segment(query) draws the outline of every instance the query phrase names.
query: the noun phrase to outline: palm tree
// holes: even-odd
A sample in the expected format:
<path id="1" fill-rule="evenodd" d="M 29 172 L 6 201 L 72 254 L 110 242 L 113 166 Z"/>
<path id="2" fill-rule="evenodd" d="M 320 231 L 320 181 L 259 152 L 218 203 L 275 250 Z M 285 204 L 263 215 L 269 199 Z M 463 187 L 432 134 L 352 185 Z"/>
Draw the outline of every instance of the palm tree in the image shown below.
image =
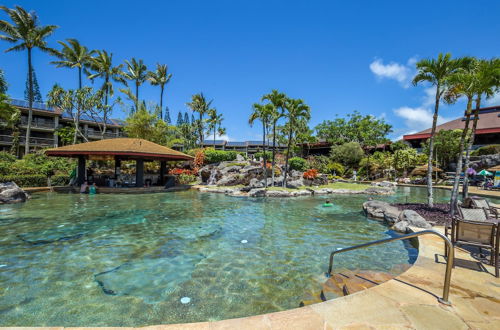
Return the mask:
<path id="1" fill-rule="evenodd" d="M 163 118 L 163 94 L 165 85 L 169 82 L 172 76 L 172 74 L 168 74 L 168 69 L 167 65 L 163 64 L 157 64 L 157 67 L 155 71 L 150 71 L 148 74 L 148 79 L 153 86 L 160 86 L 161 91 L 160 94 L 160 118 Z"/>
<path id="2" fill-rule="evenodd" d="M 449 77 L 448 82 L 449 87 L 444 96 L 446 103 L 454 103 L 459 98 L 463 96 L 467 97 L 466 116 L 465 124 L 460 138 L 457 164 L 453 186 L 450 201 L 450 210 L 452 217 L 455 213 L 457 204 L 460 177 L 462 170 L 464 148 L 469 130 L 470 117 L 472 112 L 472 104 L 476 89 L 476 72 L 478 68 L 478 61 L 473 58 L 466 57 L 457 60 L 461 66 L 460 71 L 458 71 Z"/>
<path id="3" fill-rule="evenodd" d="M 192 101 L 187 103 L 187 105 L 193 112 L 197 112 L 199 115 L 199 119 L 196 123 L 192 123 L 192 125 L 197 127 L 199 141 L 200 145 L 203 143 L 204 135 L 204 129 L 203 116 L 209 111 L 211 104 L 213 100 L 207 101 L 203 93 L 199 93 L 192 96 Z"/>
<path id="4" fill-rule="evenodd" d="M 434 137 L 437 123 L 440 101 L 447 87 L 447 81 L 459 68 L 459 64 L 451 58 L 451 54 L 448 53 L 444 55 L 440 53 L 437 59 L 424 59 L 416 63 L 416 67 L 418 71 L 416 75 L 413 79 L 413 84 L 416 85 L 421 82 L 428 82 L 436 87 L 435 103 L 431 133 L 429 140 L 428 170 L 427 177 L 428 203 L 429 207 L 433 207 L 432 174 L 432 164 L 434 145 Z"/>
<path id="5" fill-rule="evenodd" d="M 213 108 L 208 110 L 208 115 L 209 117 L 207 121 L 209 125 L 209 129 L 213 129 L 213 143 L 215 149 L 216 133 L 216 129 L 221 128 L 221 124 L 223 120 L 223 118 L 222 114 L 218 114 L 216 109 L 214 108 Z"/>
<path id="6" fill-rule="evenodd" d="M 148 79 L 147 68 L 142 59 L 137 60 L 134 58 L 132 58 L 131 61 L 126 60 L 125 62 L 127 66 L 127 70 L 124 74 L 124 77 L 127 79 L 135 82 L 135 92 L 136 100 L 135 105 L 136 111 L 138 108 L 138 104 L 140 100 L 139 97 L 139 87 Z"/>
<path id="7" fill-rule="evenodd" d="M 291 148 L 293 137 L 297 127 L 297 123 L 302 120 L 308 121 L 310 118 L 310 108 L 305 104 L 303 100 L 299 99 L 287 99 L 285 103 L 285 107 L 286 111 L 284 115 L 288 120 L 288 140 L 287 151 L 285 161 L 283 187 L 286 187 L 286 183 L 288 170 L 288 165 L 289 157 L 291 152 Z"/>
<path id="8" fill-rule="evenodd" d="M 45 52 L 54 52 L 47 45 L 46 39 L 54 32 L 57 26 L 53 25 L 49 25 L 43 26 L 39 24 L 38 15 L 34 12 L 28 12 L 20 6 L 16 6 L 13 10 L 4 6 L 0 6 L 1 10 L 5 11 L 13 23 L 12 24 L 4 20 L 0 20 L 0 31 L 5 34 L 0 34 L 0 39 L 17 45 L 6 50 L 6 52 L 15 51 L 22 51 L 27 50 L 28 60 L 29 99 L 28 101 L 29 105 L 28 121 L 26 133 L 25 150 L 25 154 L 29 154 L 31 126 L 33 111 L 33 86 L 32 49 L 37 48 Z"/>
<path id="9" fill-rule="evenodd" d="M 498 93 L 500 86 L 500 59 L 496 58 L 491 60 L 480 60 L 478 66 L 476 73 L 476 101 L 471 134 L 468 141 L 466 149 L 466 154 L 463 168 L 468 169 L 470 160 L 470 152 L 474 143 L 476 129 L 479 116 L 479 111 L 481 104 L 482 97 L 490 98 L 494 96 L 497 91 Z M 468 197 L 468 174 L 466 170 L 464 175 L 463 188 L 463 198 Z"/>
<path id="10" fill-rule="evenodd" d="M 264 173 L 265 189 L 268 185 L 267 178 L 267 148 L 266 137 L 268 132 L 268 128 L 274 108 L 272 104 L 268 104 L 264 105 L 256 103 L 252 105 L 253 111 L 249 119 L 249 123 L 251 127 L 256 119 L 260 119 L 262 123 L 263 133 L 263 169 Z"/>
<path id="11" fill-rule="evenodd" d="M 6 80 L 5 77 L 3 70 L 0 69 L 0 94 L 5 94 L 8 88 L 8 85 Z"/>
<path id="12" fill-rule="evenodd" d="M 104 92 L 105 106 L 108 106 L 108 101 L 109 97 L 113 96 L 114 92 L 112 81 L 123 83 L 125 82 L 121 69 L 123 65 L 121 64 L 114 67 L 112 62 L 113 54 L 111 53 L 108 54 L 106 50 L 96 50 L 96 56 L 92 58 L 90 65 L 90 69 L 96 73 L 92 74 L 88 72 L 88 78 L 92 80 L 92 81 L 97 78 L 102 78 L 104 82 L 101 88 Z"/>
<path id="13" fill-rule="evenodd" d="M 92 56 L 96 51 L 89 51 L 88 48 L 80 44 L 78 40 L 74 39 L 66 39 L 67 43 L 60 41 L 57 42 L 63 47 L 61 51 L 55 51 L 53 54 L 61 60 L 50 62 L 58 67 L 74 68 L 78 68 L 78 88 L 81 89 L 82 87 L 82 73 L 83 69 L 89 66 L 92 60 Z"/>
<path id="14" fill-rule="evenodd" d="M 272 154 L 272 184 L 274 187 L 275 170 L 274 172 L 275 166 L 276 142 L 276 127 L 278 120 L 282 117 L 285 110 L 286 96 L 284 93 L 281 93 L 276 90 L 272 90 L 271 93 L 264 95 L 261 100 L 263 101 L 268 100 L 273 106 L 273 110 L 271 118 L 272 126 L 273 145 Z M 280 108 L 281 112 L 279 110 Z"/>

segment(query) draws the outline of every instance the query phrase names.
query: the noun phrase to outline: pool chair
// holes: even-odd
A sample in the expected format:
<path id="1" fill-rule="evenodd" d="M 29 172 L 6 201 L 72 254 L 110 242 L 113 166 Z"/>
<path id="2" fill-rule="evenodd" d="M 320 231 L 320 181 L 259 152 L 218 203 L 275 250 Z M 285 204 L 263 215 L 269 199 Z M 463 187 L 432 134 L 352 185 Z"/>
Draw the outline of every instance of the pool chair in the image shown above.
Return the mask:
<path id="1" fill-rule="evenodd" d="M 458 206 L 457 209 L 458 213 L 453 219 L 451 224 L 445 226 L 445 236 L 451 236 L 453 240 L 453 232 L 452 228 L 454 220 L 462 220 L 478 222 L 483 222 L 487 221 L 487 216 L 484 209 L 478 208 L 469 208 Z"/>
<path id="2" fill-rule="evenodd" d="M 471 198 L 471 206 L 477 209 L 481 208 L 482 209 L 483 209 L 486 214 L 487 218 L 494 218 L 499 219 L 500 215 L 500 208 L 498 207 L 492 206 L 486 199 L 482 198 Z"/>
<path id="3" fill-rule="evenodd" d="M 498 265 L 499 253 L 500 230 L 498 229 L 498 225 L 490 222 L 474 221 L 463 220 L 455 218 L 452 222 L 451 239 L 454 246 L 461 246 L 465 245 L 478 247 L 481 254 L 483 249 L 490 250 L 490 264 L 494 266 L 495 270 L 495 276 L 499 278 L 499 269 Z"/>

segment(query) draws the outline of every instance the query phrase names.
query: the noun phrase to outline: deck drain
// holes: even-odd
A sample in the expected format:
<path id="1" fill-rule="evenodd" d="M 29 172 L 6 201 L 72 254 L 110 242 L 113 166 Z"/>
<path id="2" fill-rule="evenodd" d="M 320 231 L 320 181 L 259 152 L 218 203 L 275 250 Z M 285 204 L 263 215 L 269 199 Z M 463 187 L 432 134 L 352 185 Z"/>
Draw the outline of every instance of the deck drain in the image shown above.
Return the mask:
<path id="1" fill-rule="evenodd" d="M 186 304 L 190 303 L 191 299 L 192 298 L 186 297 L 182 297 L 180 300 L 182 304 Z"/>
<path id="2" fill-rule="evenodd" d="M 248 241 L 246 240 L 242 240 L 241 243 L 244 244 L 248 243 Z"/>

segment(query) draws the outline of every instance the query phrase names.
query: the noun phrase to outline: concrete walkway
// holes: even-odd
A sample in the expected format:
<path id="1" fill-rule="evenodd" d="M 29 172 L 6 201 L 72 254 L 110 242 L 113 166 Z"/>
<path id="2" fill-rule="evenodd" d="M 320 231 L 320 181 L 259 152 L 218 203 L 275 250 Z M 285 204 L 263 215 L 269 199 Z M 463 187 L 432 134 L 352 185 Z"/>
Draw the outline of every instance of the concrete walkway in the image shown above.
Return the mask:
<path id="1" fill-rule="evenodd" d="M 500 190 L 489 190 L 479 189 L 478 187 L 474 186 L 470 186 L 469 189 L 469 194 L 488 197 L 500 198 Z M 425 188 L 427 187 L 425 185 L 421 185 L 407 184 L 398 183 L 398 186 L 416 187 Z M 451 190 L 453 186 L 449 186 L 440 185 L 436 186 L 433 186 L 433 188 Z M 461 185 L 459 191 L 462 192 L 462 187 Z"/>

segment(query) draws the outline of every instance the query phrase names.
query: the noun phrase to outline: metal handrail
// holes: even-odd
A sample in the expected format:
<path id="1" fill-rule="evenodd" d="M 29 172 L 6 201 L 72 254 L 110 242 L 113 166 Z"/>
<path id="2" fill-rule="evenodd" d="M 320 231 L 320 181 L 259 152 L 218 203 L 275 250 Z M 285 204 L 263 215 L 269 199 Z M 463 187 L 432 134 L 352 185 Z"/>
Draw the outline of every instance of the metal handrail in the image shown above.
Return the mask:
<path id="1" fill-rule="evenodd" d="M 330 261 L 327 276 L 331 276 L 332 272 L 333 264 L 333 258 L 335 254 L 337 254 L 354 250 L 371 246 L 377 245 L 394 241 L 408 239 L 416 237 L 427 234 L 432 234 L 437 236 L 443 239 L 445 243 L 447 251 L 446 256 L 447 254 L 446 270 L 443 291 L 443 297 L 438 299 L 439 302 L 448 305 L 452 305 L 449 301 L 449 294 L 450 284 L 454 258 L 454 248 L 452 242 L 444 235 L 440 233 L 433 230 L 426 230 L 417 232 L 401 236 L 384 239 L 370 242 L 346 248 L 341 248 L 337 250 L 332 252 L 330 256 Z"/>

